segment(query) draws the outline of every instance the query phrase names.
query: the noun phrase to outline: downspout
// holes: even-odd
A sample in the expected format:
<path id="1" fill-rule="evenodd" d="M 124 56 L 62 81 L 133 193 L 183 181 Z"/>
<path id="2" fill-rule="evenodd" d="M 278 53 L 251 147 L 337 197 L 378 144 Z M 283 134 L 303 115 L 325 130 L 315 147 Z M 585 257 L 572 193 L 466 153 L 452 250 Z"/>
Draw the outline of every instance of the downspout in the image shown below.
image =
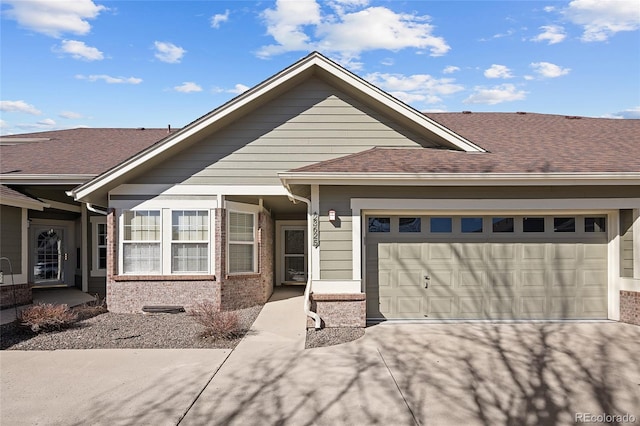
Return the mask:
<path id="1" fill-rule="evenodd" d="M 317 331 L 321 328 L 321 317 L 315 312 L 311 311 L 311 302 L 310 297 L 312 278 L 311 268 L 312 262 L 309 260 L 308 277 L 304 294 L 304 311 L 307 316 L 313 319 L 315 324 L 314 326 Z M 289 185 L 285 183 L 284 186 L 290 199 L 303 202 L 307 204 L 308 214 L 308 219 L 307 221 L 309 249 L 309 258 L 311 260 L 312 241 L 310 237 L 311 233 L 309 229 L 311 225 L 310 219 L 312 215 L 311 208 L 311 201 L 303 197 L 295 195 L 290 191 Z"/>

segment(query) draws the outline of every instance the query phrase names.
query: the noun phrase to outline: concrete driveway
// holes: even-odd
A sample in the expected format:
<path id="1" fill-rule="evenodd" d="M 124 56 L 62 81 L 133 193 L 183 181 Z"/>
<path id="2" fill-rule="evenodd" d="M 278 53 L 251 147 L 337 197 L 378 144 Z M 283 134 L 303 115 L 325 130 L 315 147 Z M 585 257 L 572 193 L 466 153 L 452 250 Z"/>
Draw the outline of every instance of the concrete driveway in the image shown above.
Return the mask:
<path id="1" fill-rule="evenodd" d="M 116 425 L 377 425 L 545 425 L 574 424 L 578 416 L 583 420 L 602 415 L 631 416 L 640 425 L 640 327 L 622 323 L 418 324 L 385 324 L 369 327 L 363 339 L 328 348 L 304 349 L 304 317 L 299 296 L 277 298 L 266 305 L 249 334 L 230 354 L 223 350 L 103 350 L 0 353 L 1 370 L 0 423 L 15 425 L 76 425 L 93 424 Z"/>

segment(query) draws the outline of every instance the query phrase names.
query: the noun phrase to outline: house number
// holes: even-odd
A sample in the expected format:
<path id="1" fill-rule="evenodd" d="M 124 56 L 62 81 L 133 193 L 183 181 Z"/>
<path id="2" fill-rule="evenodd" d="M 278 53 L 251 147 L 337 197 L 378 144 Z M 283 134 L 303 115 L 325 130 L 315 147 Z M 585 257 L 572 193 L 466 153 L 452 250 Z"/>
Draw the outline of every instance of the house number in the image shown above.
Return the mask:
<path id="1" fill-rule="evenodd" d="M 317 212 L 314 212 L 312 217 L 313 233 L 313 247 L 318 249 L 319 245 L 319 218 Z"/>

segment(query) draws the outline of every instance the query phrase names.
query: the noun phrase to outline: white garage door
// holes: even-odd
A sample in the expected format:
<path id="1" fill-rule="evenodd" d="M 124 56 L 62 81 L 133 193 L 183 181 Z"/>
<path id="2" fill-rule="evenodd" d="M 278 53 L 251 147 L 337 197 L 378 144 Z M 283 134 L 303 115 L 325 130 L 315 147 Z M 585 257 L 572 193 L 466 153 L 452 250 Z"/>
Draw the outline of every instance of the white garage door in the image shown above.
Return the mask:
<path id="1" fill-rule="evenodd" d="M 606 219 L 605 215 L 571 216 L 411 216 L 366 216 L 365 252 L 366 272 L 367 318 L 374 319 L 600 319 L 607 317 L 607 248 Z"/>

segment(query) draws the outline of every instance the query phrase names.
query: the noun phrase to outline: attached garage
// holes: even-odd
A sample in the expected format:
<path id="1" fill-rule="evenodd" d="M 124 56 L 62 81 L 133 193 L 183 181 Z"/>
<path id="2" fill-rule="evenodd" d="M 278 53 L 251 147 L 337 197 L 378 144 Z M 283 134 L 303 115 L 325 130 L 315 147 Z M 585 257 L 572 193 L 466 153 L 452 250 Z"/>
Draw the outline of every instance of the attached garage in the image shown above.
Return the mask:
<path id="1" fill-rule="evenodd" d="M 552 215 L 524 216 L 502 215 L 463 216 L 393 215 L 377 214 L 365 217 L 364 235 L 367 314 L 369 320 L 395 319 L 607 319 L 608 256 L 606 215 Z"/>

